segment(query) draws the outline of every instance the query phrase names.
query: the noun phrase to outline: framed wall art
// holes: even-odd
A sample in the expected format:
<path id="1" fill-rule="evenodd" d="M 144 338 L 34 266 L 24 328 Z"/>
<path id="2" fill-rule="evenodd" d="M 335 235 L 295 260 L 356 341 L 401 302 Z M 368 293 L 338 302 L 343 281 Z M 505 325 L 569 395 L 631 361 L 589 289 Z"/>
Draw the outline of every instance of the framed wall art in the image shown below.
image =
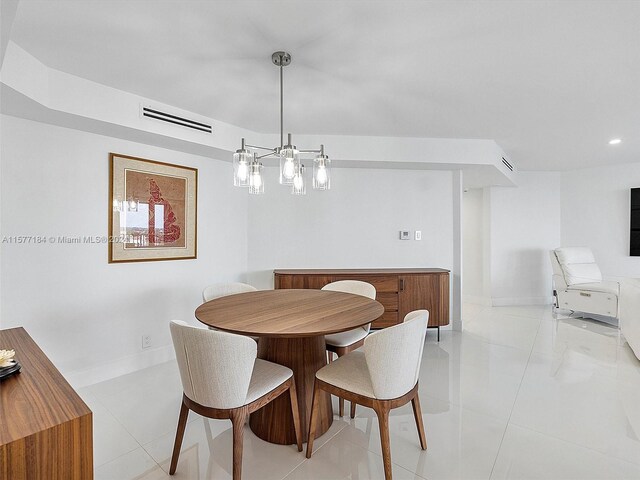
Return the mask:
<path id="1" fill-rule="evenodd" d="M 110 153 L 109 253 L 109 263 L 189 259 L 196 259 L 197 253 L 197 169 L 113 153 Z"/>

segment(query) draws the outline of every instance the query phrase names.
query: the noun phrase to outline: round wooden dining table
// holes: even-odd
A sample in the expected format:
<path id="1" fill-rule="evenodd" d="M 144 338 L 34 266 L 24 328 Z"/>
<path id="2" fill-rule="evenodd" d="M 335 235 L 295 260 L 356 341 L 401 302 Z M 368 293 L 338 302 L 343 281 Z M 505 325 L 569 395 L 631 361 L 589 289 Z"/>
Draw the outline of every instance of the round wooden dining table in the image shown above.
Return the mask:
<path id="1" fill-rule="evenodd" d="M 250 292 L 221 297 L 202 304 L 196 309 L 195 316 L 202 323 L 223 331 L 258 337 L 258 357 L 292 368 L 296 384 L 303 441 L 307 441 L 309 422 L 311 411 L 315 373 L 327 363 L 324 335 L 342 332 L 365 325 L 379 318 L 384 313 L 384 307 L 378 302 L 363 296 L 340 292 L 306 289 L 281 289 Z M 250 427 L 259 438 L 276 444 L 296 444 L 295 432 L 292 420 L 290 399 L 288 395 L 280 396 L 250 416 Z M 320 435 L 328 430 L 333 420 L 333 415 L 330 395 L 323 392 L 316 435 Z"/>

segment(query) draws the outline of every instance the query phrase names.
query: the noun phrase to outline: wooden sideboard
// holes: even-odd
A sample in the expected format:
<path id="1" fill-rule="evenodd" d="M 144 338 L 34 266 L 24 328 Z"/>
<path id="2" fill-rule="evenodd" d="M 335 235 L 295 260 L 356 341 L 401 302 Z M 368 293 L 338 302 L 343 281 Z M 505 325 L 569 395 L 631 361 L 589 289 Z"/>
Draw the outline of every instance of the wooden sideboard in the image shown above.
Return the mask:
<path id="1" fill-rule="evenodd" d="M 340 280 L 360 280 L 372 284 L 376 289 L 376 298 L 385 308 L 384 315 L 372 324 L 372 328 L 382 328 L 401 323 L 405 315 L 413 310 L 426 309 L 430 311 L 428 326 L 436 328 L 449 324 L 449 270 L 435 268 L 426 268 L 410 269 L 314 269 L 274 270 L 274 289 L 319 289 L 329 283 Z"/>
<path id="2" fill-rule="evenodd" d="M 0 349 L 13 349 L 16 353 L 15 357 L 22 366 L 21 372 L 1 381 L 0 386 L 0 480 L 42 479 L 53 480 L 85 480 L 93 478 L 93 455 L 92 412 L 23 328 L 0 330 Z"/>

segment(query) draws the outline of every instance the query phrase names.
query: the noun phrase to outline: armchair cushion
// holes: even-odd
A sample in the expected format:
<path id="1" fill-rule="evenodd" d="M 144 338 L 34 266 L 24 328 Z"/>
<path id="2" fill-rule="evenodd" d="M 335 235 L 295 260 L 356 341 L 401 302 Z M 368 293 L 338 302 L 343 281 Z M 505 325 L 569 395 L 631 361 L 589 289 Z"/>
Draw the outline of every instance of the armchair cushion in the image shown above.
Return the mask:
<path id="1" fill-rule="evenodd" d="M 602 282 L 602 275 L 600 270 L 595 261 L 592 251 L 586 247 L 563 247 L 555 250 L 556 256 L 563 272 L 565 281 L 568 286 L 581 284 Z"/>
<path id="2" fill-rule="evenodd" d="M 595 263 L 595 258 L 590 248 L 586 247 L 560 247 L 555 250 L 559 262 L 564 265 L 569 264 L 576 264 Z"/>

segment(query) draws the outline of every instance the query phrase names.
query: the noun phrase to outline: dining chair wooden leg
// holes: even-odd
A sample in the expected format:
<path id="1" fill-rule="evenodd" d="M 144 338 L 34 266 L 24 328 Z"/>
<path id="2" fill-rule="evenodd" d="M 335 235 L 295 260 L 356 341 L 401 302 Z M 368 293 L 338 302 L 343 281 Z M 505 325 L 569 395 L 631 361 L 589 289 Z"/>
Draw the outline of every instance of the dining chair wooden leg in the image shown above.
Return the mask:
<path id="1" fill-rule="evenodd" d="M 390 409 L 388 403 L 383 401 L 378 401 L 374 403 L 374 409 L 377 415 L 379 423 L 380 434 L 385 476 L 385 480 L 392 480 L 392 468 L 391 459 L 390 442 L 389 419 L 389 413 Z"/>
<path id="2" fill-rule="evenodd" d="M 183 401 L 181 406 L 174 445 L 174 447 L 170 467 L 169 474 L 173 476 L 176 470 L 181 448 L 182 443 L 189 413 L 189 409 Z"/>
<path id="3" fill-rule="evenodd" d="M 308 442 L 307 440 L 306 458 L 310 458 L 312 454 L 313 444 L 315 437 L 316 429 L 316 425 L 318 420 L 320 403 L 320 399 L 321 389 L 319 388 L 317 380 L 315 380 L 314 385 L 314 391 L 313 395 L 311 415 L 309 423 Z"/>
<path id="4" fill-rule="evenodd" d="M 412 405 L 416 424 L 419 436 L 421 446 L 422 450 L 427 450 L 427 444 L 420 404 L 419 396 L 416 390 L 416 394 L 412 400 Z"/>
<path id="5" fill-rule="evenodd" d="M 231 410 L 230 415 L 233 427 L 233 480 L 241 480 L 243 445 L 243 436 L 245 420 L 248 415 L 247 406 L 243 407 Z"/>
<path id="6" fill-rule="evenodd" d="M 298 450 L 300 452 L 302 452 L 302 436 L 300 422 L 300 418 L 298 402 L 294 376 L 290 378 L 290 382 L 289 391 L 290 395 L 290 399 L 292 410 L 293 421 L 297 444 Z"/>
<path id="7" fill-rule="evenodd" d="M 342 417 L 344 416 L 344 408 L 345 402 L 343 398 L 339 397 L 338 396 L 339 404 L 339 416 Z M 345 354 L 339 350 L 341 349 L 338 349 L 338 351 L 336 353 L 338 357 L 339 358 Z"/>
<path id="8" fill-rule="evenodd" d="M 351 401 L 350 404 L 350 418 L 353 419 L 355 418 L 356 412 L 356 408 L 357 404 L 355 402 Z"/>

